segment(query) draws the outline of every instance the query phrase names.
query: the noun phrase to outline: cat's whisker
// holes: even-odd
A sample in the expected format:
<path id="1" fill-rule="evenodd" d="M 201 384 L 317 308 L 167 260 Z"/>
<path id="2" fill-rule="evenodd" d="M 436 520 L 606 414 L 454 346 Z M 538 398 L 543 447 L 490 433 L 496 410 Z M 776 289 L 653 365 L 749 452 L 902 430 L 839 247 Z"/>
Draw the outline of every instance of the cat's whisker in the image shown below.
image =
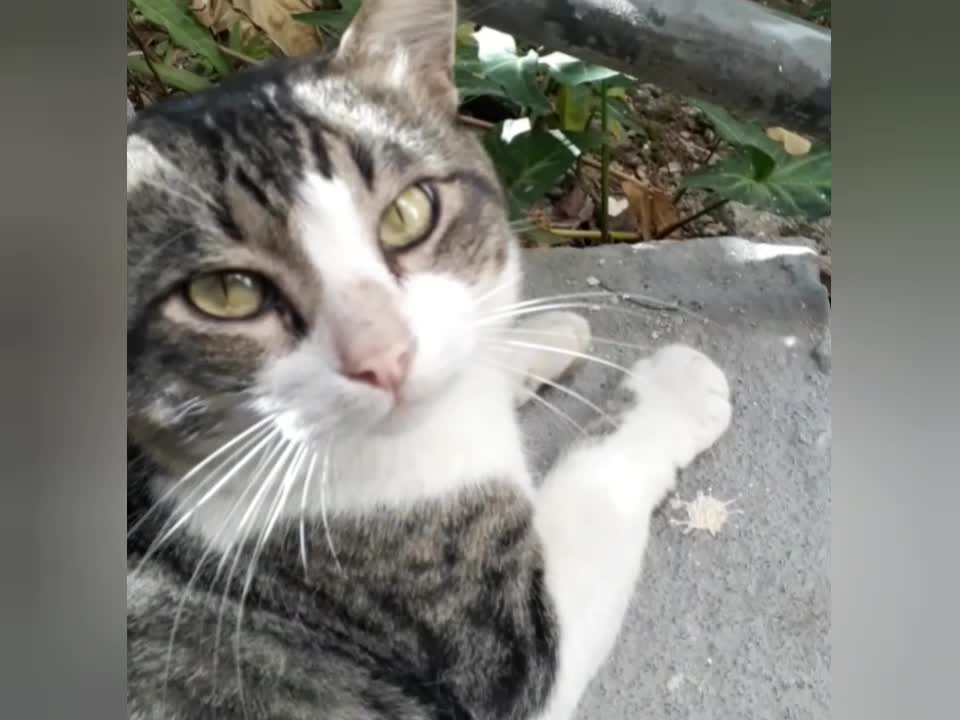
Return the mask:
<path id="1" fill-rule="evenodd" d="M 234 647 L 241 701 L 243 703 L 242 675 L 241 637 L 246 598 L 249 593 L 260 557 L 269 538 L 296 482 L 297 475 L 309 450 L 306 445 L 291 443 L 278 463 L 278 467 L 282 468 L 283 480 L 278 483 L 274 501 L 250 559 L 239 602 L 234 640 Z"/>
<path id="2" fill-rule="evenodd" d="M 189 521 L 191 517 L 236 476 L 249 460 L 257 454 L 271 439 L 271 434 L 262 440 L 228 471 L 224 477 L 215 482 L 213 487 L 208 490 L 200 500 L 190 506 L 168 530 L 156 541 L 151 546 L 145 554 L 139 565 L 138 570 L 150 559 L 157 550 L 161 547 L 181 528 Z"/>
<path id="3" fill-rule="evenodd" d="M 290 449 L 296 445 L 291 441 L 280 439 L 276 446 L 270 451 L 270 459 L 279 455 L 281 459 L 268 472 L 265 478 L 256 482 L 259 487 L 246 509 L 237 526 L 234 544 L 236 548 L 233 552 L 233 561 L 224 583 L 224 588 L 218 615 L 214 638 L 213 677 L 217 678 L 220 640 L 223 619 L 235 575 L 247 544 L 254 525 L 253 518 L 260 512 L 263 502 L 283 468 L 283 460 Z M 221 557 L 221 564 L 230 556 L 230 547 Z M 260 466 L 266 468 L 269 462 L 265 461 Z"/>
<path id="4" fill-rule="evenodd" d="M 128 540 L 151 515 L 168 500 L 173 497 L 177 490 L 205 467 L 252 434 L 259 435 L 258 430 L 262 430 L 264 426 L 273 421 L 275 417 L 271 415 L 255 423 L 222 445 L 192 468 L 181 478 L 163 493 L 144 514 L 128 531 Z"/>
<path id="5" fill-rule="evenodd" d="M 335 550 L 327 516 L 326 495 L 329 477 L 329 473 L 331 462 L 332 440 L 328 442 L 325 449 L 322 463 L 321 486 L 320 505 L 321 503 L 321 519 L 328 548 L 339 572 L 342 574 L 343 570 Z"/>
<path id="6" fill-rule="evenodd" d="M 193 588 L 207 559 L 215 549 L 221 536 L 227 531 L 230 521 L 242 504 L 247 495 L 254 487 L 254 483 L 248 483 L 233 504 L 213 538 L 207 544 L 185 589 L 182 593 L 175 614 L 166 656 L 165 664 L 161 706 L 166 707 L 166 694 L 176 636 L 182 614 L 186 601 L 192 593 Z M 216 585 L 217 574 L 208 590 L 208 596 Z"/>
<path id="7" fill-rule="evenodd" d="M 589 354 L 548 345 L 516 340 L 504 340 L 492 340 L 495 344 L 536 350 L 555 353 L 592 362 L 609 367 L 629 376 L 633 374 L 629 369 L 611 361 Z"/>
<path id="8" fill-rule="evenodd" d="M 507 288 L 518 284 L 522 278 L 518 275 L 507 278 L 505 281 L 498 284 L 493 288 L 484 293 L 479 297 L 472 301 L 474 307 L 480 306 L 485 301 L 497 293 Z"/>
<path id="9" fill-rule="evenodd" d="M 501 310 L 508 310 L 521 307 L 525 307 L 543 303 L 565 300 L 603 297 L 616 298 L 627 298 L 653 304 L 668 310 L 678 310 L 682 309 L 679 305 L 650 296 L 633 293 L 606 290 L 581 291 L 551 295 L 523 300 L 513 304 L 502 307 Z"/>
<path id="10" fill-rule="evenodd" d="M 219 639 L 221 635 L 223 619 L 233 580 L 247 539 L 246 524 L 256 511 L 263 497 L 267 483 L 259 480 L 262 474 L 287 445 L 278 429 L 270 436 L 276 443 L 263 457 L 255 470 L 250 477 L 248 488 L 258 487 L 258 491 L 235 529 L 235 535 L 222 554 L 211 584 L 211 591 L 215 588 L 232 553 L 233 557 L 229 573 L 226 577 L 217 616 L 215 631 L 215 638 L 212 676 L 216 682 L 219 657 Z"/>
<path id="11" fill-rule="evenodd" d="M 529 328 L 515 327 L 504 328 L 499 330 L 500 333 L 511 333 L 519 335 L 529 335 L 533 334 L 538 335 L 554 337 L 569 337 L 568 333 L 558 331 L 540 330 Z M 627 349 L 637 350 L 646 352 L 652 350 L 651 346 L 625 342 L 601 337 L 591 336 L 591 342 L 599 343 Z"/>
<path id="12" fill-rule="evenodd" d="M 524 308 L 492 314 L 480 319 L 476 325 L 480 327 L 502 323 L 503 321 L 528 315 L 542 313 L 547 311 L 567 309 L 580 309 L 593 312 L 605 311 L 638 318 L 649 321 L 650 315 L 639 311 L 626 308 L 620 305 L 580 302 L 560 302 Z"/>
<path id="13" fill-rule="evenodd" d="M 555 405 L 539 395 L 535 390 L 526 387 L 522 389 L 526 392 L 527 398 L 540 404 L 558 416 L 570 423 L 577 431 L 586 436 L 586 430 L 575 420 L 568 414 Z M 487 360 L 489 365 L 498 371 L 513 372 L 519 375 L 530 376 L 521 371 L 517 371 L 505 365 Z"/>
<path id="14" fill-rule="evenodd" d="M 310 486 L 317 460 L 317 456 L 316 452 L 312 452 L 306 473 L 304 478 L 303 485 L 299 523 L 299 535 L 301 559 L 304 571 L 304 578 L 307 579 L 309 574 L 308 568 L 306 534 L 306 518 L 307 502 Z"/>
<path id="15" fill-rule="evenodd" d="M 616 421 L 605 411 L 597 405 L 581 394 L 550 379 L 529 371 L 530 370 L 518 370 L 502 364 L 501 369 L 523 377 L 529 378 L 541 384 L 552 388 L 580 402 L 597 413 L 614 427 L 616 427 Z"/>

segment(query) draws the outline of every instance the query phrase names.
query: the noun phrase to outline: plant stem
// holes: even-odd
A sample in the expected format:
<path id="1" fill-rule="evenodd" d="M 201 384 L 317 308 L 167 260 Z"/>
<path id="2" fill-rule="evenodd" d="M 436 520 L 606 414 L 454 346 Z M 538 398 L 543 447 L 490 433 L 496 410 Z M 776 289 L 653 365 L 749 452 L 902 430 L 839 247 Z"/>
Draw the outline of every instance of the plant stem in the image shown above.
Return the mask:
<path id="1" fill-rule="evenodd" d="M 164 95 L 168 94 L 166 85 L 161 78 L 159 73 L 153 64 L 151 56 L 128 14 L 127 22 L 128 36 L 132 37 L 135 43 L 140 49 L 143 55 L 144 59 L 160 88 L 160 92 Z"/>
<path id="2" fill-rule="evenodd" d="M 600 86 L 601 102 L 600 106 L 602 142 L 601 147 L 601 192 L 600 215 L 600 226 L 603 242 L 609 242 L 609 232 L 608 228 L 609 222 L 609 146 L 607 135 L 608 113 L 608 108 L 606 92 L 607 86 L 606 81 L 601 81 Z"/>
<path id="3" fill-rule="evenodd" d="M 697 219 L 716 210 L 729 202 L 729 198 L 722 198 L 706 206 L 702 209 L 690 215 L 685 217 L 670 225 L 658 230 L 655 234 L 655 239 L 662 239 Z"/>
<path id="4" fill-rule="evenodd" d="M 544 227 L 544 230 L 559 237 L 575 239 L 596 240 L 604 239 L 602 230 L 584 230 Z M 638 241 L 642 239 L 641 234 L 636 232 L 614 231 L 608 231 L 607 235 L 610 240 L 625 241 Z"/>

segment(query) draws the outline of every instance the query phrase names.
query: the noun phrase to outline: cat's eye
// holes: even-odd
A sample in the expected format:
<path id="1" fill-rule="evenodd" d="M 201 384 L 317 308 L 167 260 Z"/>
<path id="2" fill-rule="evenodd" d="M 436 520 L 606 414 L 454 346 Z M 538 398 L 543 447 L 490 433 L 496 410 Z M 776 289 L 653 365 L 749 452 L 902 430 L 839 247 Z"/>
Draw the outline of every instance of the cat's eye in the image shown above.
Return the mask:
<path id="1" fill-rule="evenodd" d="M 379 241 L 386 250 L 402 250 L 410 247 L 426 237 L 433 228 L 436 212 L 436 198 L 431 188 L 423 184 L 414 184 L 400 193 L 381 218 L 379 229 Z"/>
<path id="2" fill-rule="evenodd" d="M 238 320 L 249 319 L 261 311 L 267 301 L 267 287 L 264 281 L 254 274 L 235 271 L 206 273 L 193 278 L 186 287 L 186 295 L 193 306 L 206 315 L 225 320 Z"/>

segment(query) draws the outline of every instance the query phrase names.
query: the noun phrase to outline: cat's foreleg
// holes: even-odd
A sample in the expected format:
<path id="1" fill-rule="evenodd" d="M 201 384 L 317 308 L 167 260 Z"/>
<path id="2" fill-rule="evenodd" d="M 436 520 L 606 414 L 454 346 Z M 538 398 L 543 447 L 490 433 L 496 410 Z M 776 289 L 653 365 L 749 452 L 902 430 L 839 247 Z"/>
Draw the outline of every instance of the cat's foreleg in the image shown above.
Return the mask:
<path id="1" fill-rule="evenodd" d="M 652 512 L 674 486 L 677 472 L 714 443 L 728 427 L 731 416 L 728 385 L 724 374 L 708 357 L 688 347 L 673 344 L 636 363 L 624 384 L 635 393 L 636 403 L 613 433 L 571 450 L 549 474 L 538 494 L 535 523 L 544 546 L 547 586 L 558 614 L 561 645 L 557 678 L 548 704 L 539 720 L 569 720 L 586 687 L 613 648 L 640 572 Z"/>

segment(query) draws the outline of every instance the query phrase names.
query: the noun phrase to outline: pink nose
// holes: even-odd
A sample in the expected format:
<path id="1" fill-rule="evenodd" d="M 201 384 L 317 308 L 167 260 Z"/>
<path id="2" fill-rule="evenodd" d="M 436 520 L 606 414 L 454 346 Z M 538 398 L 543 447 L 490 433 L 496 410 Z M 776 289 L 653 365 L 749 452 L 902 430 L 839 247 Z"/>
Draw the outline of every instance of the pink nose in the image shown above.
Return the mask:
<path id="1" fill-rule="evenodd" d="M 341 372 L 352 381 L 365 383 L 396 395 L 404 383 L 409 373 L 413 349 L 409 343 L 403 343 L 375 353 L 343 358 Z"/>

